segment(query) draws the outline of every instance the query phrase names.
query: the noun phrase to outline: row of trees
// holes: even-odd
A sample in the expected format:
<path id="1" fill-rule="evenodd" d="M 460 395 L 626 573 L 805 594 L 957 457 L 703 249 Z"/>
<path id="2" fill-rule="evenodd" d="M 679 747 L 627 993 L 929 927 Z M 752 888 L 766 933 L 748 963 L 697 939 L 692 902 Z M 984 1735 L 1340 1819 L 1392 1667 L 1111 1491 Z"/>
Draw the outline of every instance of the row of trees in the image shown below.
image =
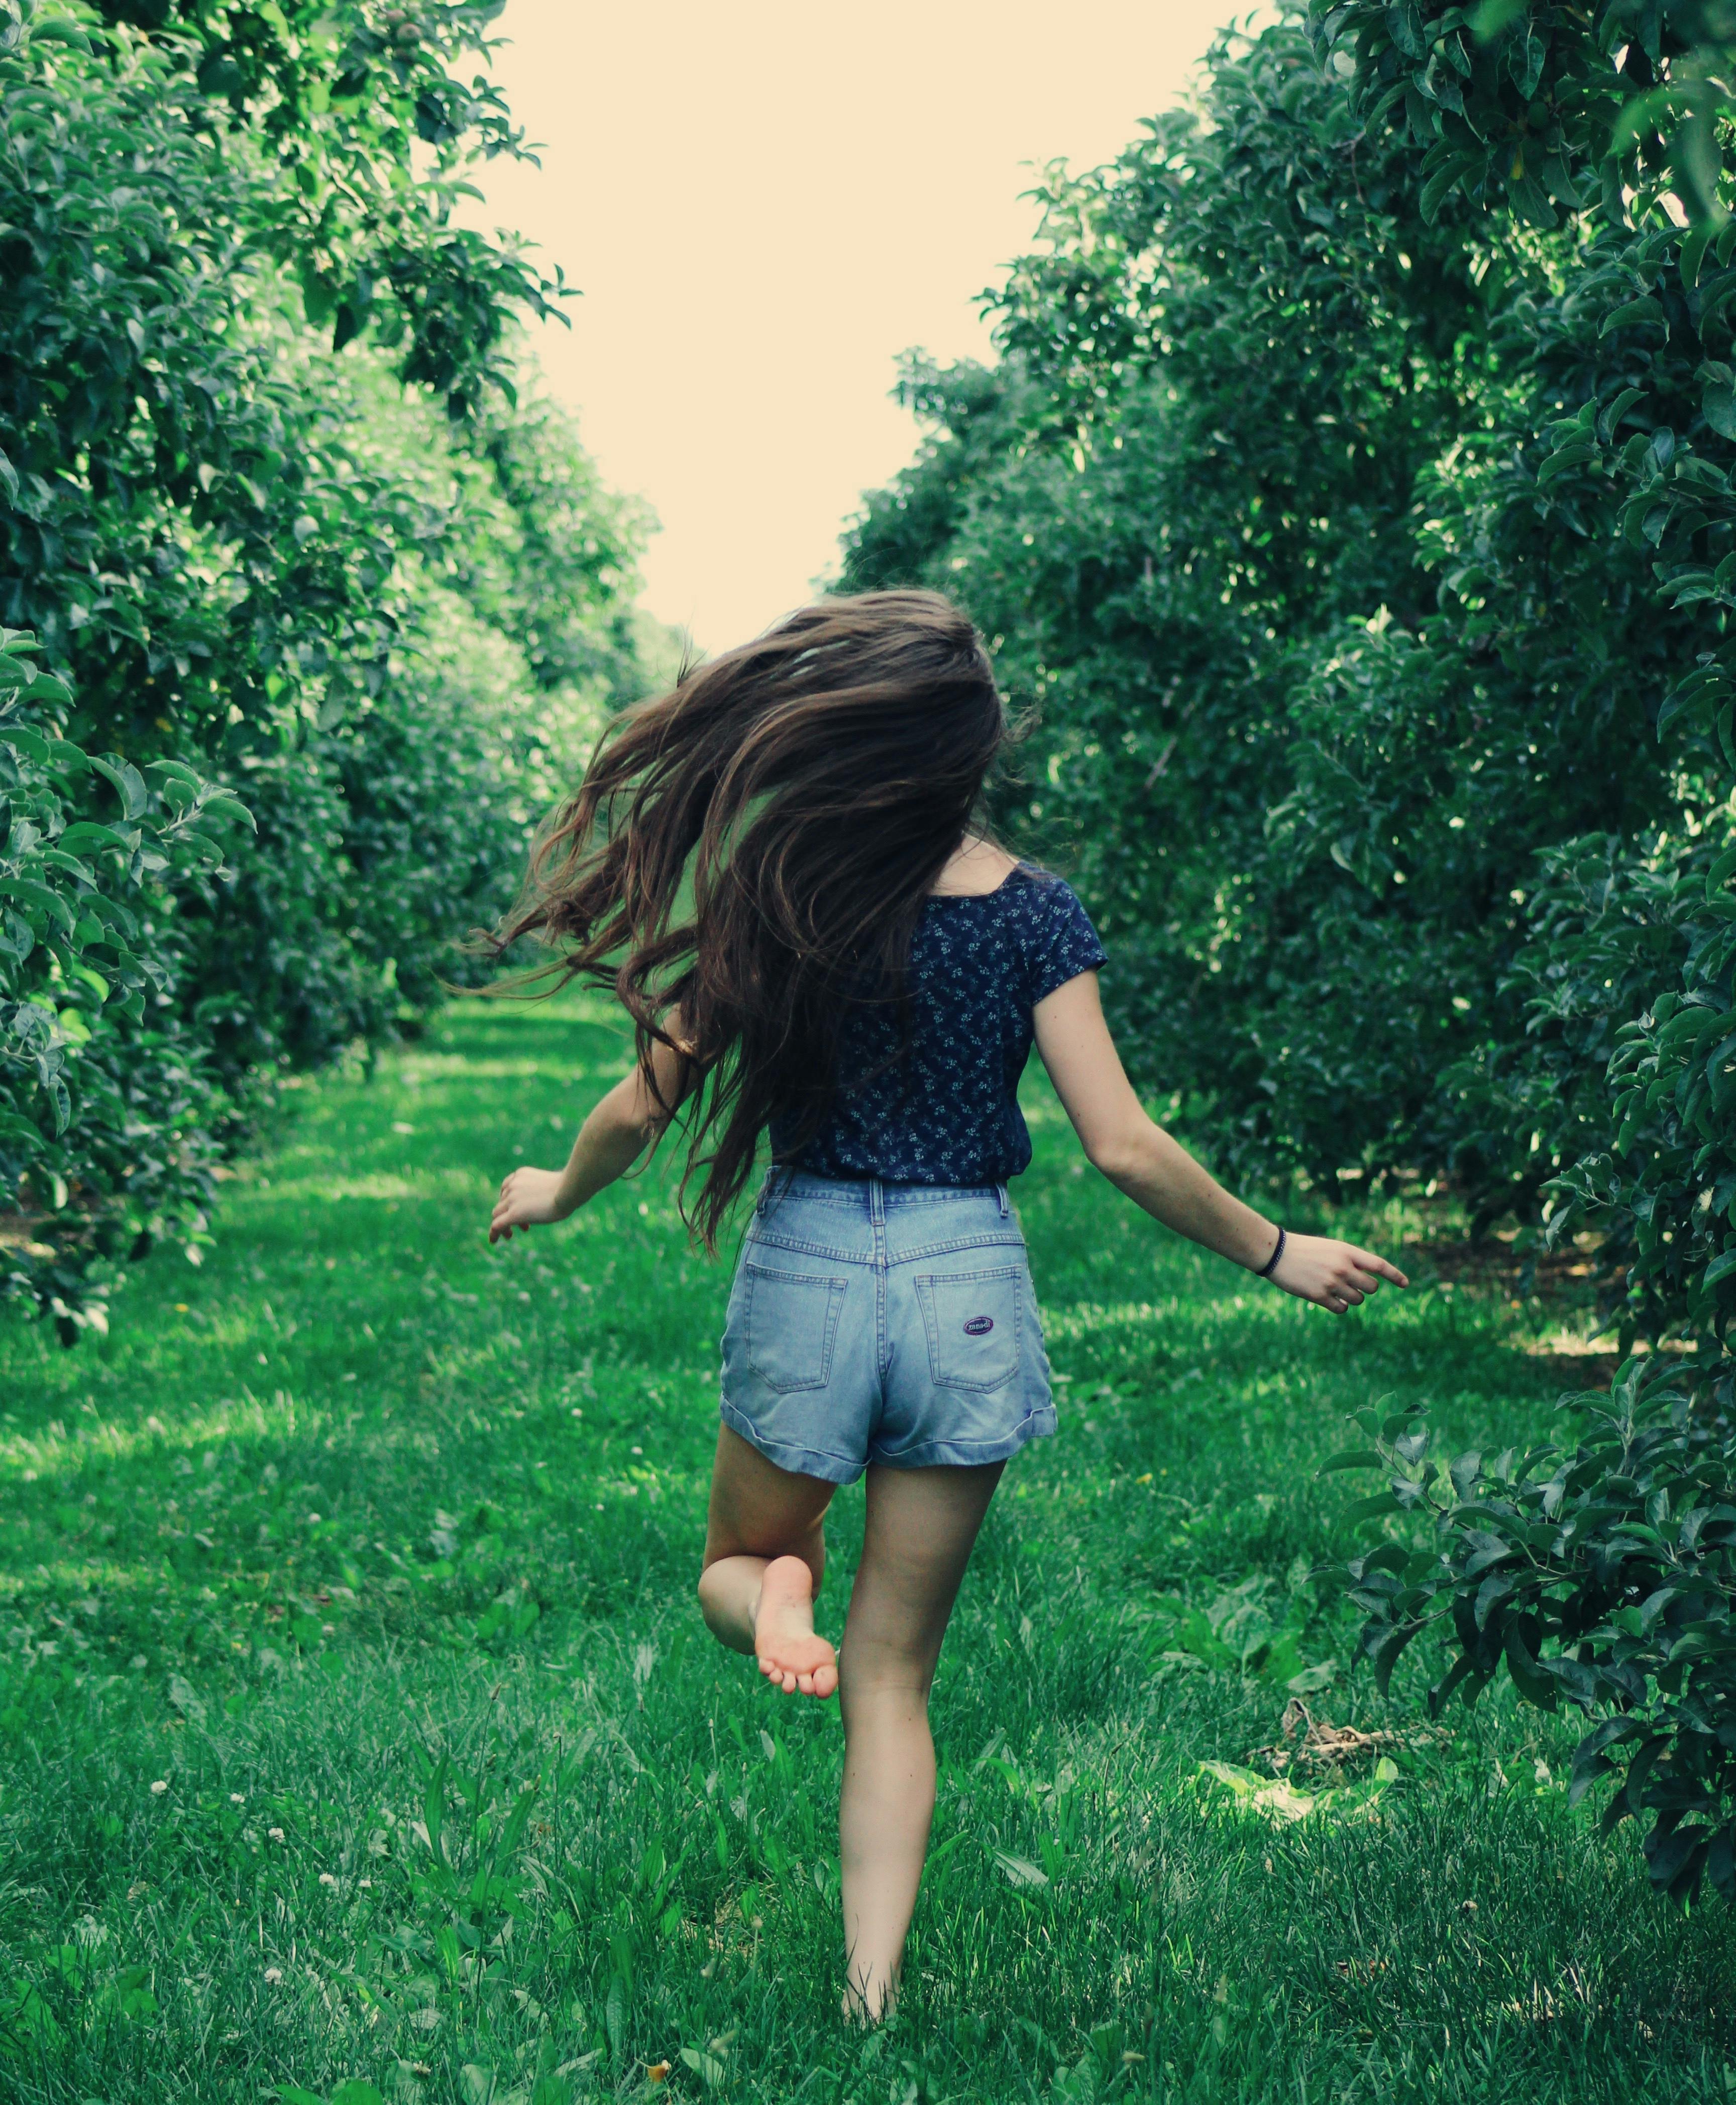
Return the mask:
<path id="1" fill-rule="evenodd" d="M 1736 582 L 1729 471 L 1736 462 L 1736 229 L 1686 221 L 1661 136 L 1649 178 L 1631 145 L 1609 208 L 1608 153 L 1563 130 L 1560 106 L 1592 52 L 1618 112 L 1654 71 L 1620 9 L 1510 9 L 1480 42 L 1462 9 L 1406 9 L 1421 57 L 1404 58 L 1384 8 L 1335 10 L 1217 45 L 1198 113 L 1171 113 L 1109 168 L 1046 181 L 1042 244 L 994 296 L 1003 355 L 995 367 L 908 365 L 902 392 L 930 427 L 916 465 L 870 500 L 846 548 L 851 585 L 922 579 L 958 592 L 996 637 L 1010 688 L 1039 704 L 1018 816 L 1090 895 L 1117 962 L 1109 989 L 1145 1084 L 1178 1095 L 1238 1175 L 1303 1174 L 1328 1190 L 1408 1176 L 1450 1176 L 1486 1218 L 1562 1206 L 1563 1178 L 1635 1259 L 1636 1320 L 1712 1334 L 1736 1305 L 1736 1164 L 1722 1120 L 1736 1103 L 1736 1021 L 1719 992 L 1732 763 L 1724 628 Z M 1506 164 L 1478 189 L 1462 142 L 1443 160 L 1428 124 L 1452 84 L 1496 74 L 1530 99 L 1490 126 Z"/>
<path id="2" fill-rule="evenodd" d="M 1736 1450 L 1726 1329 L 1736 1307 L 1736 245 L 1727 51 L 1698 5 L 1316 2 L 1257 36 L 1226 36 L 1212 54 L 1199 113 L 1165 116 L 1111 167 L 1045 182 L 1042 241 L 994 296 L 1002 355 L 993 368 L 909 364 L 903 392 L 930 426 L 916 464 L 866 505 L 846 550 L 851 585 L 923 580 L 958 592 L 997 641 L 1007 684 L 1042 710 L 1016 799 L 1020 824 L 1079 877 L 1115 959 L 1107 989 L 1142 1082 L 1177 1097 L 1236 1174 L 1305 1178 L 1329 1191 L 1424 1176 L 1450 1178 L 1484 1222 L 1512 1213 L 1558 1236 L 1591 1223 L 1622 1265 L 1629 1330 L 1691 1343 L 1688 1386 L 1628 1376 L 1579 1449 L 1425 1465 L 1427 1433 L 1404 1414 L 1368 1428 L 1389 1482 L 1363 1514 L 1436 1508 L 1438 1538 L 1381 1544 L 1348 1574 L 1382 1675 L 1425 1629 L 1445 1632 L 1452 1658 L 1434 1701 L 1509 1671 L 1528 1697 L 1613 1710 L 1586 1743 L 1576 1790 L 1631 1757 L 1612 1815 L 1650 1810 L 1653 1875 L 1680 1895 L 1707 1875 L 1736 1896 Z"/>
<path id="3" fill-rule="evenodd" d="M 480 63 L 498 1 L 104 0 L 99 7 L 0 0 L 0 1292 L 34 1298 L 71 1339 L 100 1312 L 112 1261 L 169 1236 L 199 1253 L 214 1167 L 257 1118 L 277 1074 L 399 1028 L 462 965 L 453 941 L 502 905 L 527 837 L 609 707 L 640 690 L 664 644 L 632 610 L 645 516 L 601 486 L 565 415 L 515 384 L 516 331 L 558 309 L 563 290 L 513 247 L 455 223 L 473 158 L 523 150 Z"/>

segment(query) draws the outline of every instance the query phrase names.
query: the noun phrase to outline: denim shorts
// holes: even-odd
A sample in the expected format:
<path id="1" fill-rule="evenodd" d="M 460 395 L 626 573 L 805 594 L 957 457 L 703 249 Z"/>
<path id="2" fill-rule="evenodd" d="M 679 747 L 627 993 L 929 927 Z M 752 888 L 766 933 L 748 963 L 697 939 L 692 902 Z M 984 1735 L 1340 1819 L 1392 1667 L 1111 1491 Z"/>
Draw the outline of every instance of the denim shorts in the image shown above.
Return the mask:
<path id="1" fill-rule="evenodd" d="M 990 1464 L 1056 1430 L 1050 1379 L 1023 1237 L 1002 1187 L 940 1187 L 838 1180 L 774 1170 L 759 1199 L 734 1279 L 723 1340 L 722 1420 L 779 1467 L 840 1484 L 854 1481 L 868 1464 L 902 1468 Z"/>

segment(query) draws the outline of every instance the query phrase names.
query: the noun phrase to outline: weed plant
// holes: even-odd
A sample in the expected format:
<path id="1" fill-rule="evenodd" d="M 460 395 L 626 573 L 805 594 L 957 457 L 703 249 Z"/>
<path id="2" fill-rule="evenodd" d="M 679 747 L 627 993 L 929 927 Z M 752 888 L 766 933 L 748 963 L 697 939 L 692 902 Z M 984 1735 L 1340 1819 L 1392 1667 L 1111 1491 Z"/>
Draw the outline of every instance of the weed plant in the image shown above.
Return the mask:
<path id="1" fill-rule="evenodd" d="M 1353 1410 L 1391 1393 L 1426 1411 L 1443 1445 L 1503 1444 L 1546 1429 L 1560 1374 L 1532 1354 L 1540 1313 L 1419 1287 L 1340 1324 L 1225 1269 L 1134 1215 L 1081 1161 L 1052 1100 L 1031 1091 L 1038 1162 L 1018 1189 L 1063 1403 L 1061 1433 L 1011 1467 L 962 1596 L 934 1698 L 941 1774 L 935 1844 L 896 2020 L 865 2037 L 839 2022 L 836 1709 L 780 1698 L 705 1635 L 694 1607 L 726 1273 L 687 1250 L 660 1171 L 614 1190 L 566 1227 L 490 1254 L 482 1233 L 493 1187 L 513 1160 L 558 1160 L 576 1119 L 626 1061 L 626 1037 L 597 1012 L 555 1005 L 533 1012 L 457 1008 L 375 1074 L 306 1084 L 281 1148 L 229 1186 L 217 1247 L 198 1270 L 167 1253 L 141 1266 L 109 1335 L 67 1352 L 22 1320 L 0 1327 L 0 2094 L 36 2105 L 281 2098 L 511 2105 L 652 2094 L 831 2105 L 1026 2100 L 1560 2102 L 1726 2099 L 1736 2085 L 1736 1920 L 1716 1902 L 1683 1916 L 1649 1894 L 1632 1824 L 1606 1842 L 1563 1788 L 1574 1730 L 1495 1692 L 1426 1733 L 1417 1692 L 1438 1660 L 1406 1659 L 1388 1704 L 1347 1669 L 1354 1611 L 1317 1599 L 1309 1573 L 1341 1553 L 1345 1479 L 1315 1477 Z M 1266 1787 L 1260 1761 L 1295 1692 L 1319 1720 L 1390 1734 L 1377 1767 Z M 841 1495 L 821 1620 L 836 1632 L 860 1532 L 860 1490 Z"/>

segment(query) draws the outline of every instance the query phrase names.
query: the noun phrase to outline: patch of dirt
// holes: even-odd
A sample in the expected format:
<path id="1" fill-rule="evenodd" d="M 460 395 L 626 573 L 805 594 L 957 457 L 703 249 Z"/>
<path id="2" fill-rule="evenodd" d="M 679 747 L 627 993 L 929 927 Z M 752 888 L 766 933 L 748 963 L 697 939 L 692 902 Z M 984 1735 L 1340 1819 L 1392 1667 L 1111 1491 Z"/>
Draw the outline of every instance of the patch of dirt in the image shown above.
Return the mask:
<path id="1" fill-rule="evenodd" d="M 1498 1295 L 1509 1300 L 1588 1301 L 1597 1289 L 1618 1284 L 1618 1276 L 1601 1258 L 1601 1237 L 1582 1235 L 1569 1247 L 1555 1250 L 1519 1249 L 1516 1229 L 1479 1238 L 1421 1243 L 1405 1252 L 1420 1271 L 1452 1287 Z"/>
<path id="2" fill-rule="evenodd" d="M 1527 1341 L 1518 1348 L 1528 1358 L 1540 1364 L 1568 1390 L 1608 1391 L 1622 1362 L 1621 1354 L 1600 1343 L 1547 1339 Z"/>
<path id="3" fill-rule="evenodd" d="M 1539 1336 L 1515 1344 L 1515 1349 L 1543 1365 L 1566 1389 L 1607 1390 L 1622 1359 L 1609 1331 L 1589 1336 L 1576 1332 L 1569 1314 L 1618 1299 L 1622 1282 L 1620 1271 L 1603 1258 L 1601 1236 L 1583 1234 L 1568 1247 L 1552 1251 L 1518 1248 L 1519 1231 L 1510 1229 L 1479 1238 L 1426 1241 L 1407 1248 L 1403 1260 L 1413 1279 L 1430 1281 L 1448 1292 L 1505 1301 L 1510 1307 L 1559 1308 L 1569 1320 Z"/>

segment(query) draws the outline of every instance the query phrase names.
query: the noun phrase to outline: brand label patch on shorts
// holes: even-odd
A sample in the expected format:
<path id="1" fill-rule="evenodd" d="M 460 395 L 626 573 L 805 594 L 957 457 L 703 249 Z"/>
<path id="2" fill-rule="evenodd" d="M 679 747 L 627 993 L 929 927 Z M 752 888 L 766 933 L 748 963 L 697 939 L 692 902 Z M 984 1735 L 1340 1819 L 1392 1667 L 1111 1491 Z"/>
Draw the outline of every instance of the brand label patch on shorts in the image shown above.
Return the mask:
<path id="1" fill-rule="evenodd" d="M 982 1336 L 991 1331 L 994 1326 L 993 1318 L 984 1314 L 967 1320 L 962 1326 L 965 1334 L 974 1336 Z"/>

